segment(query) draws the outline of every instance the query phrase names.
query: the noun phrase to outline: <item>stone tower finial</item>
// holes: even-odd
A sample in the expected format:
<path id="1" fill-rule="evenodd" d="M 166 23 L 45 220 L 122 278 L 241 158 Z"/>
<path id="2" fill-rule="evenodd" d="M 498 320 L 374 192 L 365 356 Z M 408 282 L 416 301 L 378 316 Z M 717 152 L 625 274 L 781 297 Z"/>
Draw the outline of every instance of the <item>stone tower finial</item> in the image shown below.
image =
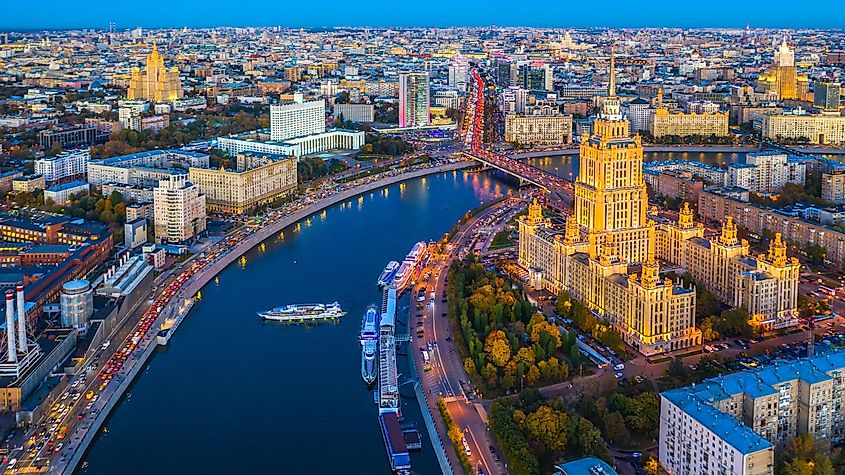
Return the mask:
<path id="1" fill-rule="evenodd" d="M 737 227 L 733 220 L 732 216 L 728 216 L 722 228 L 721 236 L 721 240 L 722 244 L 729 245 L 733 245 L 737 244 Z"/>
<path id="2" fill-rule="evenodd" d="M 781 233 L 776 233 L 774 238 L 770 244 L 768 252 L 768 260 L 775 265 L 779 267 L 785 267 L 788 261 L 786 253 L 787 249 L 786 243 L 782 239 Z"/>
<path id="3" fill-rule="evenodd" d="M 571 215 L 567 217 L 565 228 L 564 242 L 568 245 L 571 245 L 575 243 L 580 241 L 580 230 L 576 220 L 574 216 Z"/>
<path id="4" fill-rule="evenodd" d="M 531 204 L 529 205 L 528 214 L 526 221 L 529 225 L 537 225 L 541 223 L 543 219 L 542 208 L 537 198 L 534 197 Z"/>
<path id="5" fill-rule="evenodd" d="M 691 229 L 694 225 L 694 218 L 692 209 L 690 207 L 688 202 L 684 202 L 683 206 L 679 213 L 678 223 L 680 228 L 685 229 Z"/>
<path id="6" fill-rule="evenodd" d="M 641 281 L 643 286 L 647 288 L 652 288 L 656 287 L 659 280 L 659 266 L 657 261 L 652 253 L 650 253 L 647 260 L 643 264 L 641 274 L 642 274 Z"/>

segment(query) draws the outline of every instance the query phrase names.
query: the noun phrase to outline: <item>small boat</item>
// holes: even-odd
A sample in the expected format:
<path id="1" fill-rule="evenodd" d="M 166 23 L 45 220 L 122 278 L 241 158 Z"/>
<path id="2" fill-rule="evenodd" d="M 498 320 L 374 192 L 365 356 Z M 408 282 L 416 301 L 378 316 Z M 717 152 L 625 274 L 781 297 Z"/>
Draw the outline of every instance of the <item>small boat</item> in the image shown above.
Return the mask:
<path id="1" fill-rule="evenodd" d="M 278 307 L 262 312 L 256 312 L 263 319 L 283 322 L 298 323 L 323 320 L 336 319 L 341 317 L 346 314 L 341 308 L 338 302 L 334 302 L 330 304 L 293 304 L 282 307 Z"/>

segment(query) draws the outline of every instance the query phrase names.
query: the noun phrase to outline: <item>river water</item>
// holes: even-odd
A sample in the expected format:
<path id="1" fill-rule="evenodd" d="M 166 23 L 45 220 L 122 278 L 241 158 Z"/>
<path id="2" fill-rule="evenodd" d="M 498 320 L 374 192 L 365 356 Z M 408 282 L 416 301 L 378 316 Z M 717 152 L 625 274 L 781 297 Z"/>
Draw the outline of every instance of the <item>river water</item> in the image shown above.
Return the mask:
<path id="1" fill-rule="evenodd" d="M 201 298 L 165 349 L 159 349 L 110 417 L 83 459 L 89 464 L 84 474 L 149 474 L 274 473 L 295 474 L 340 473 L 385 474 L 390 473 L 372 395 L 360 378 L 360 346 L 357 340 L 362 314 L 368 304 L 380 302 L 374 281 L 388 260 L 401 260 L 416 241 L 440 238 L 467 211 L 513 190 L 510 184 L 489 173 L 450 172 L 391 186 L 332 207 L 285 231 L 283 236 L 247 253 L 242 261 L 230 266 L 201 291 Z M 303 327 L 261 322 L 254 312 L 287 303 L 328 302 L 338 300 L 349 313 L 340 323 Z M 423 437 L 423 450 L 412 454 L 414 471 L 423 475 L 440 472 L 410 384 L 403 387 L 403 411 L 408 422 L 417 423 Z M 534 158 L 528 162 L 566 178 L 577 173 L 577 157 Z M 698 159 L 714 165 L 744 159 L 741 154 L 647 154 L 647 159 Z M 407 296 L 400 305 L 407 313 Z"/>
<path id="2" fill-rule="evenodd" d="M 200 299 L 165 349 L 158 350 L 115 410 L 86 454 L 87 474 L 158 474 L 277 473 L 294 474 L 341 473 L 386 474 L 390 472 L 372 395 L 360 377 L 360 346 L 357 339 L 366 305 L 381 302 L 374 282 L 388 260 L 401 260 L 416 241 L 440 238 L 463 214 L 489 200 L 512 191 L 511 186 L 486 173 L 450 172 L 391 186 L 332 207 L 284 231 L 284 237 L 248 252 L 242 261 L 232 264 L 202 290 Z M 349 313 L 340 323 L 305 327 L 261 322 L 254 312 L 287 303 L 328 302 L 338 300 Z M 440 472 L 410 384 L 403 386 L 403 411 L 408 422 L 417 423 L 423 438 L 423 450 L 412 454 L 414 471 L 423 475 Z M 402 321 L 407 313 L 407 296 L 402 302 Z"/>
<path id="3" fill-rule="evenodd" d="M 744 163 L 746 154 L 742 152 L 727 153 L 705 152 L 646 152 L 644 154 L 644 161 L 661 161 L 672 160 L 699 161 L 706 164 L 724 168 L 733 163 Z M 556 156 L 541 157 L 526 159 L 526 162 L 566 179 L 571 179 L 577 176 L 578 170 L 578 155 L 558 155 Z"/>

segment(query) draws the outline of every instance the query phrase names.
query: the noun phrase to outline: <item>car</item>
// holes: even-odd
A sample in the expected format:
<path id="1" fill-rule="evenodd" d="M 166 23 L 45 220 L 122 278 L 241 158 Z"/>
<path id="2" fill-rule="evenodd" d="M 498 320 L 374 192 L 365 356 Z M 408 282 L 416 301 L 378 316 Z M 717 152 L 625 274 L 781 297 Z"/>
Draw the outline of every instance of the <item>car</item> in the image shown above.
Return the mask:
<path id="1" fill-rule="evenodd" d="M 619 363 L 614 366 L 614 370 L 618 372 L 624 370 L 624 365 L 623 363 Z"/>
<path id="2" fill-rule="evenodd" d="M 619 372 L 616 372 L 614 375 L 614 376 L 616 379 L 620 379 L 623 378 L 623 374 Z"/>
<path id="3" fill-rule="evenodd" d="M 642 457 L 642 453 L 640 452 L 633 452 L 632 455 L 633 457 L 638 459 Z"/>

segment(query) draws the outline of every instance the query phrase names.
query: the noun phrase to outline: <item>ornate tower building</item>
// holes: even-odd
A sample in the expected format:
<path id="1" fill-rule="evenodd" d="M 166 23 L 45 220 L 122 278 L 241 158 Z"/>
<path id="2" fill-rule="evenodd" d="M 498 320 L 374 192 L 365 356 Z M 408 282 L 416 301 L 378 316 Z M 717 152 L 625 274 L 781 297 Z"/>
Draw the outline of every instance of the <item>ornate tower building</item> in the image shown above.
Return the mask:
<path id="1" fill-rule="evenodd" d="M 155 42 L 152 51 L 146 58 L 146 69 L 142 72 L 138 67 L 133 68 L 131 72 L 130 84 L 127 93 L 127 98 L 131 100 L 140 99 L 156 102 L 165 102 L 175 100 L 183 97 L 183 91 L 177 68 L 168 69 L 164 67 L 164 59 L 159 53 Z"/>
<path id="2" fill-rule="evenodd" d="M 646 218 L 647 204 L 647 192 L 642 170 L 643 150 L 641 139 L 638 135 L 631 137 L 629 133 L 629 122 L 620 114 L 620 100 L 616 97 L 615 74 L 615 58 L 612 50 L 610 62 L 610 77 L 607 96 L 601 114 L 594 122 L 594 134 L 582 138 L 580 150 L 580 169 L 575 185 L 575 216 L 579 225 L 583 227 L 591 246 L 600 246 L 611 234 L 617 247 L 619 257 L 630 263 L 644 262 L 648 255 L 654 253 L 655 235 L 654 224 Z M 590 249 L 590 255 L 597 255 L 596 249 Z"/>

